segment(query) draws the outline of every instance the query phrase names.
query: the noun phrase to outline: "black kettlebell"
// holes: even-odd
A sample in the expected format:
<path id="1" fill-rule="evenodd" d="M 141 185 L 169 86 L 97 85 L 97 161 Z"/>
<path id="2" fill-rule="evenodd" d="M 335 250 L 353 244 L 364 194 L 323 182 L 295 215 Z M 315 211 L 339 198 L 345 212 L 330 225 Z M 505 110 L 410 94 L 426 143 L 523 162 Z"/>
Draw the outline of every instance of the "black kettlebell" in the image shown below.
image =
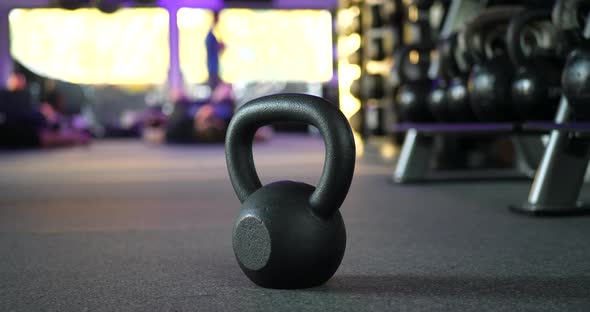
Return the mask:
<path id="1" fill-rule="evenodd" d="M 429 107 L 429 97 L 431 86 L 431 82 L 428 76 L 428 71 L 430 63 L 430 52 L 432 47 L 428 45 L 411 44 L 400 48 L 396 54 L 397 66 L 397 74 L 399 78 L 400 84 L 395 93 L 395 102 L 402 121 L 417 122 L 428 122 L 433 120 Z"/>
<path id="2" fill-rule="evenodd" d="M 399 87 L 396 94 L 395 100 L 398 106 L 398 108 L 402 121 L 417 122 L 428 122 L 433 120 L 428 103 L 431 86 L 429 81 L 427 82 L 417 82 L 404 84 Z"/>
<path id="3" fill-rule="evenodd" d="M 448 109 L 452 117 L 452 121 L 459 122 L 472 122 L 476 120 L 476 118 L 472 108 L 468 90 L 467 86 L 467 82 L 465 78 L 459 77 L 455 77 L 450 82 L 446 92 L 446 98 L 448 105 Z"/>
<path id="4" fill-rule="evenodd" d="M 512 121 L 516 118 L 513 109 L 511 98 L 512 82 L 514 73 L 512 65 L 506 53 L 506 42 L 505 38 L 507 25 L 511 17 L 520 12 L 520 7 L 508 6 L 488 9 L 474 19 L 474 21 L 468 24 L 464 32 L 465 43 L 475 65 L 472 69 L 467 82 L 471 107 L 479 120 L 487 122 Z"/>
<path id="5" fill-rule="evenodd" d="M 352 180 L 355 162 L 355 146 L 351 129 L 345 117 L 336 106 L 318 97 L 300 94 L 280 94 L 259 98 L 251 101 L 238 110 L 229 124 L 226 140 L 226 158 L 229 175 L 234 189 L 242 205 L 233 230 L 233 249 L 241 269 L 253 282 L 262 287 L 286 289 L 303 288 L 318 286 L 330 279 L 339 266 L 344 254 L 346 242 L 346 231 L 339 209 L 345 198 Z M 325 163 L 317 188 L 304 183 L 289 181 L 280 181 L 262 186 L 255 168 L 252 152 L 252 143 L 256 130 L 263 125 L 281 121 L 290 121 L 311 124 L 317 128 L 325 140 Z"/>
<path id="6" fill-rule="evenodd" d="M 443 122 L 447 122 L 452 120 L 452 117 L 449 111 L 448 103 L 446 94 L 447 90 L 446 86 L 446 82 L 440 79 L 434 82 L 433 81 L 433 86 L 428 96 L 428 106 L 433 117 L 436 121 Z"/>
<path id="7" fill-rule="evenodd" d="M 575 113 L 576 119 L 581 120 L 586 120 L 590 119 L 590 49 L 587 47 L 574 50 L 569 56 L 566 62 L 562 76 L 562 80 L 563 92 L 568 100 L 568 104 L 572 107 Z"/>
<path id="8" fill-rule="evenodd" d="M 557 29 L 551 24 L 551 10 L 531 10 L 513 17 L 509 24 L 506 35 L 507 50 L 513 64 L 517 67 L 517 71 L 513 79 L 511 92 L 514 109 L 518 114 L 521 120 L 549 120 L 554 119 L 561 94 L 560 79 L 563 62 L 558 56 L 556 50 L 557 46 L 556 42 Z"/>
<path id="9" fill-rule="evenodd" d="M 429 79 L 428 72 L 432 61 L 430 52 L 435 48 L 429 44 L 409 44 L 400 47 L 397 49 L 394 57 L 396 61 L 395 66 L 395 72 L 399 79 L 400 83 L 405 83 L 419 81 L 424 81 Z"/>
<path id="10" fill-rule="evenodd" d="M 590 108 L 588 104 L 590 100 L 590 41 L 585 35 L 585 28 L 587 28 L 588 19 L 588 15 L 590 11 L 590 3 L 586 0 L 557 0 L 553 9 L 552 16 L 553 22 L 562 33 L 562 37 L 568 39 L 566 47 L 570 49 L 564 67 L 561 78 L 561 82 L 564 96 L 568 99 L 568 103 L 575 113 L 575 119 L 582 120 L 590 120 Z"/>
<path id="11" fill-rule="evenodd" d="M 450 80 L 452 77 L 463 76 L 469 71 L 467 60 L 465 60 L 465 51 L 459 44 L 459 35 L 456 31 L 447 36 L 439 39 L 436 46 L 439 62 L 438 74 L 445 80 Z"/>
<path id="12" fill-rule="evenodd" d="M 470 122 L 476 120 L 470 104 L 466 81 L 470 70 L 471 65 L 466 58 L 466 52 L 464 48 L 458 44 L 460 36 L 457 32 L 449 34 L 449 36 L 440 40 L 437 45 L 440 63 L 439 70 L 439 75 L 445 80 L 444 97 L 437 96 L 441 89 L 432 90 L 431 97 L 440 97 L 445 100 L 440 105 L 446 104 L 446 110 L 449 117 L 441 121 L 460 122 Z"/>
<path id="13" fill-rule="evenodd" d="M 563 53 L 560 54 L 565 57 L 582 42 L 585 41 L 583 32 L 590 9 L 590 2 L 587 0 L 557 0 L 554 5 L 552 11 L 552 21 L 556 28 L 560 31 L 559 38 L 559 45 L 558 50 Z"/>
<path id="14" fill-rule="evenodd" d="M 510 64 L 506 59 L 499 58 L 489 60 L 484 64 L 476 65 L 469 76 L 468 88 L 471 107 L 477 117 L 481 121 L 490 122 L 511 121 L 515 119 L 511 97 L 511 85 L 513 74 L 509 68 Z"/>

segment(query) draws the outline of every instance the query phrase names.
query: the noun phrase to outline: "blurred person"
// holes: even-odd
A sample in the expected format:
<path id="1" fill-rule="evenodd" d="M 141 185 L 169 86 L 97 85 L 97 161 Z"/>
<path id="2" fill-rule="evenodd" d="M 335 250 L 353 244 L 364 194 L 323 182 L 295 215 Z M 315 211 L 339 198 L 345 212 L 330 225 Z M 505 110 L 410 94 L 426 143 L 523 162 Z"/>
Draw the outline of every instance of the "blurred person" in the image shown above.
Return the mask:
<path id="1" fill-rule="evenodd" d="M 55 129 L 70 129 L 91 134 L 95 125 L 91 124 L 94 117 L 94 111 L 83 106 L 86 99 L 82 99 L 76 94 L 69 94 L 71 100 L 78 101 L 78 106 L 80 111 L 75 113 L 66 111 L 66 99 L 63 93 L 74 90 L 82 92 L 81 86 L 71 85 L 66 89 L 59 89 L 57 81 L 52 79 L 44 79 L 42 85 L 40 101 L 40 109 L 48 121 L 51 127 Z"/>
<path id="2" fill-rule="evenodd" d="M 11 92 L 14 92 L 25 91 L 27 87 L 27 82 L 26 78 L 23 74 L 19 73 L 14 73 L 9 76 L 9 77 L 6 84 L 6 89 Z"/>
<path id="3" fill-rule="evenodd" d="M 38 108 L 32 106 L 27 89 L 27 82 L 25 76 L 21 74 L 16 73 L 11 76 L 7 85 L 7 90 L 0 92 L 0 148 L 16 148 L 55 147 L 82 144 L 87 145 L 90 141 L 90 135 L 73 129 L 56 129 L 50 126 L 50 121 L 58 117 L 52 108 L 42 105 Z"/>
<path id="4" fill-rule="evenodd" d="M 212 25 L 206 37 L 205 42 L 207 57 L 207 66 L 209 78 L 208 83 L 212 91 L 215 90 L 220 81 L 219 57 L 225 48 L 225 45 L 219 41 L 215 34 L 219 20 L 219 11 L 215 11 L 214 13 Z"/>
<path id="5" fill-rule="evenodd" d="M 41 99 L 42 104 L 49 105 L 57 114 L 62 115 L 65 113 L 64 103 L 63 98 L 61 94 L 57 88 L 57 82 L 52 79 L 45 79 L 43 85 Z"/>
<path id="6" fill-rule="evenodd" d="M 235 101 L 232 86 L 226 83 L 220 82 L 208 100 L 191 102 L 182 91 L 173 91 L 173 98 L 176 98 L 171 115 L 167 118 L 163 118 L 163 114 L 153 112 L 147 117 L 143 133 L 143 138 L 147 141 L 153 143 L 170 143 L 177 144 L 200 143 L 224 143 L 227 128 L 235 110 Z M 263 127 L 256 132 L 255 141 L 263 141 L 269 139 L 272 135 L 272 131 L 270 127 Z"/>
<path id="7" fill-rule="evenodd" d="M 45 79 L 43 82 L 43 86 L 41 92 L 41 97 L 40 99 L 41 103 L 39 109 L 44 116 L 46 120 L 48 127 L 58 131 L 62 125 L 64 116 L 63 117 L 64 109 L 63 104 L 63 100 L 61 95 L 57 89 L 57 84 L 55 80 L 49 79 Z"/>
<path id="8" fill-rule="evenodd" d="M 208 100 L 193 103 L 182 93 L 177 95 L 177 100 L 175 103 L 173 112 L 166 126 L 166 141 L 172 143 L 181 143 L 204 142 L 208 143 L 223 142 L 229 121 L 233 115 L 235 102 L 233 94 L 233 90 L 230 84 L 219 82 Z"/>
<path id="9" fill-rule="evenodd" d="M 26 114 L 6 114 L 0 113 L 0 149 L 44 148 L 64 147 L 78 145 L 88 145 L 92 138 L 87 134 L 69 129 L 60 130 L 58 131 L 48 128 L 44 116 L 39 112 L 33 112 Z"/>

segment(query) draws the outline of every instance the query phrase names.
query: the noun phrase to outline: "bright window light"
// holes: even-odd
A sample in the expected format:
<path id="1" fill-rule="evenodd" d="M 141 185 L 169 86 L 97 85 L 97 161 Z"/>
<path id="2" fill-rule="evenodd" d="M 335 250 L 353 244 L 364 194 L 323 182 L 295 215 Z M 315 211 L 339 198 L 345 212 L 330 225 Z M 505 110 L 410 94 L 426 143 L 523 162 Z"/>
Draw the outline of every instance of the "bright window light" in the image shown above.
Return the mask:
<path id="1" fill-rule="evenodd" d="M 329 81 L 333 75 L 332 52 L 332 26 L 331 15 L 328 11 L 312 10 L 272 10 L 226 9 L 221 12 L 219 25 L 216 34 L 219 40 L 225 44 L 225 49 L 220 57 L 220 65 L 221 77 L 227 82 L 250 81 L 289 81 L 320 82 Z M 204 42 L 212 21 L 212 15 L 201 10 L 184 8 L 179 11 L 178 22 L 180 29 L 180 54 L 183 73 L 188 83 L 201 83 L 207 80 L 206 57 Z"/>
<path id="2" fill-rule="evenodd" d="M 165 84 L 169 63 L 168 24 L 168 14 L 165 9 L 157 8 L 118 9 L 114 14 L 106 14 L 94 9 L 81 9 L 74 11 L 59 9 L 15 9 L 10 12 L 11 42 L 11 52 L 15 59 L 38 74 L 74 83 L 95 84 Z"/>
<path id="3" fill-rule="evenodd" d="M 183 8 L 178 11 L 177 22 L 179 29 L 180 42 L 179 43 L 179 51 L 181 63 L 181 67 L 185 80 L 190 83 L 203 83 L 208 79 L 208 75 L 206 63 L 206 54 L 205 39 L 211 26 L 213 19 L 213 15 L 211 11 L 200 9 L 193 9 Z"/>

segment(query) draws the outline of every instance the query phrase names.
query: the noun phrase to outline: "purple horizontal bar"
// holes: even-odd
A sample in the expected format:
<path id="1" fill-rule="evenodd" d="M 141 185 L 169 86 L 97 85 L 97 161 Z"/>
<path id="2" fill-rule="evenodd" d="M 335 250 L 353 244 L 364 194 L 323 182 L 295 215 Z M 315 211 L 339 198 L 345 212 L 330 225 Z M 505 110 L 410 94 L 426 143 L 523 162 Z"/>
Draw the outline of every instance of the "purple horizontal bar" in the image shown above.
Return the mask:
<path id="1" fill-rule="evenodd" d="M 548 131 L 553 130 L 571 131 L 580 132 L 590 132 L 590 122 L 572 122 L 564 123 L 560 124 L 552 122 L 528 122 L 523 125 L 523 130 L 544 130 Z"/>
<path id="2" fill-rule="evenodd" d="M 399 123 L 401 124 L 394 125 L 392 129 L 395 132 L 406 132 L 411 129 L 414 129 L 420 132 L 429 133 L 508 133 L 517 131 L 518 127 L 513 123 Z"/>

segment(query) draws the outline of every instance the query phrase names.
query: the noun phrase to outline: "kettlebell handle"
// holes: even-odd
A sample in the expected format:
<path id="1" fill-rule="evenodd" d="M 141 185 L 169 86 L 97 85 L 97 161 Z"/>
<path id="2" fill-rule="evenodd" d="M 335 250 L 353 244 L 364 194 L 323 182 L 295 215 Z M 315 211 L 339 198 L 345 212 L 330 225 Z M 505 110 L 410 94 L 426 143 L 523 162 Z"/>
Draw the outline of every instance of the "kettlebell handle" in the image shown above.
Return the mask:
<path id="1" fill-rule="evenodd" d="M 323 171 L 318 184 L 309 201 L 313 213 L 327 219 L 339 209 L 345 198 L 351 183 L 354 171 L 355 159 L 355 146 L 352 132 L 347 120 L 337 107 L 323 99 L 315 96 L 300 94 L 278 94 L 263 97 L 253 100 L 243 106 L 236 112 L 229 125 L 226 137 L 226 159 L 229 175 L 234 189 L 239 199 L 242 203 L 253 193 L 262 187 L 260 180 L 256 171 L 252 151 L 253 139 L 258 128 L 276 122 L 301 122 L 315 126 L 323 137 L 325 144 L 325 161 Z"/>
<path id="2" fill-rule="evenodd" d="M 401 83 L 413 82 L 417 80 L 409 76 L 406 71 L 408 66 L 416 66 L 419 64 L 412 64 L 410 61 L 410 54 L 413 50 L 421 54 L 426 51 L 430 52 L 434 47 L 430 45 L 426 44 L 410 44 L 402 46 L 396 54 L 396 65 L 398 68 L 398 76 Z"/>
<path id="3" fill-rule="evenodd" d="M 521 44 L 521 37 L 523 29 L 530 23 L 541 21 L 551 21 L 551 11 L 549 10 L 540 9 L 538 10 L 527 11 L 522 14 L 515 15 L 510 22 L 506 34 L 506 40 L 508 53 L 513 63 L 518 66 L 528 66 L 532 65 L 523 51 Z"/>
<path id="4" fill-rule="evenodd" d="M 494 7 L 488 9 L 471 20 L 465 27 L 462 33 L 462 38 L 468 53 L 471 58 L 473 63 L 481 63 L 488 58 L 484 50 L 483 45 L 484 43 L 479 40 L 475 40 L 481 31 L 499 23 L 507 23 L 512 16 L 522 11 L 523 7 L 519 5 L 504 5 L 500 6 Z"/>

